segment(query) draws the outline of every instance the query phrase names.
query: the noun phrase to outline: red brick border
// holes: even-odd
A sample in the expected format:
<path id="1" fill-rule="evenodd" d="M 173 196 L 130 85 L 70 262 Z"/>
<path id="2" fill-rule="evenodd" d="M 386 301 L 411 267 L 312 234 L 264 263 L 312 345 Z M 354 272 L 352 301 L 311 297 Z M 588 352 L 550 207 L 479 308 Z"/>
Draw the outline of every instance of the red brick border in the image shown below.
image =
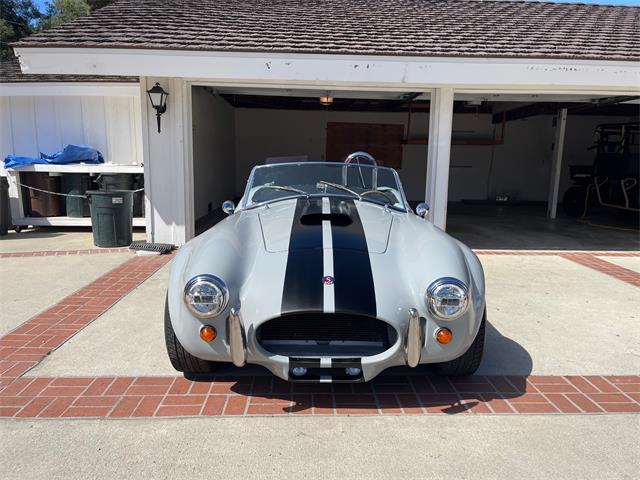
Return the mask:
<path id="1" fill-rule="evenodd" d="M 591 268 L 600 272 L 611 276 L 617 279 L 636 286 L 640 287 L 640 273 L 634 271 L 604 260 L 598 257 L 603 255 L 598 255 L 578 253 L 563 253 L 561 256 L 584 266 Z"/>
<path id="2" fill-rule="evenodd" d="M 97 248 L 74 250 L 31 251 L 27 252 L 10 252 L 0 253 L 0 258 L 12 258 L 17 257 L 21 258 L 26 257 L 57 256 L 69 256 L 91 254 L 125 253 L 132 252 L 128 247 L 120 247 L 118 248 Z"/>
<path id="3" fill-rule="evenodd" d="M 516 256 L 558 256 L 570 260 L 583 266 L 588 267 L 635 286 L 640 286 L 640 273 L 634 271 L 604 260 L 597 257 L 640 257 L 640 252 L 630 251 L 615 252 L 607 251 L 600 252 L 596 251 L 531 251 L 487 250 L 475 250 L 476 255 L 493 255 Z"/>
<path id="4" fill-rule="evenodd" d="M 342 414 L 533 414 L 640 413 L 640 375 L 626 376 L 477 376 L 459 380 L 416 376 L 381 376 L 366 384 L 292 384 L 270 376 L 222 378 L 211 381 L 193 381 L 177 377 L 20 378 L 0 392 L 0 416 L 21 418 L 70 417 L 174 417 L 313 414 L 343 415 Z"/>
<path id="5" fill-rule="evenodd" d="M 142 283 L 173 257 L 170 255 L 134 257 L 109 272 L 18 327 L 0 339 L 0 385 L 7 385 L 37 364 L 47 355 L 60 346 L 111 307 L 126 295 Z"/>

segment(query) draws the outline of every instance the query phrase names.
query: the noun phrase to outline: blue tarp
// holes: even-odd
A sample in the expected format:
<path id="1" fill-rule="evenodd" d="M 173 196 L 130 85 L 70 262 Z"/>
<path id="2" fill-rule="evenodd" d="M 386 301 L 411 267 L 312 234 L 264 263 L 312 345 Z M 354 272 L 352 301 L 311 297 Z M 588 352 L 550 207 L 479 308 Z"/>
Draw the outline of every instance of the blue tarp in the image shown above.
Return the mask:
<path id="1" fill-rule="evenodd" d="M 24 157 L 12 155 L 8 155 L 4 160 L 4 168 L 12 168 L 35 164 L 61 164 L 84 163 L 95 164 L 104 163 L 104 159 L 101 153 L 96 149 L 87 145 L 79 145 L 69 144 L 61 151 L 48 155 L 40 153 L 40 157 Z"/>

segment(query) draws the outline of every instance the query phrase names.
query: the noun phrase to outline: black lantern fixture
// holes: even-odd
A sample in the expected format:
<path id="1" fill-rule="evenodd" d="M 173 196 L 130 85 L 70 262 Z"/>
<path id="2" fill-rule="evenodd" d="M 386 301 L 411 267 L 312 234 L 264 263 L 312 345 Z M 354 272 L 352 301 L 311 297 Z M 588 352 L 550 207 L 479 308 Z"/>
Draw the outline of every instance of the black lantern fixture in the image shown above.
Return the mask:
<path id="1" fill-rule="evenodd" d="M 153 87 L 147 91 L 150 101 L 153 107 L 156 111 L 158 133 L 162 132 L 161 131 L 161 115 L 166 112 L 166 102 L 168 94 L 160 85 L 159 83 L 156 83 L 154 87 Z"/>

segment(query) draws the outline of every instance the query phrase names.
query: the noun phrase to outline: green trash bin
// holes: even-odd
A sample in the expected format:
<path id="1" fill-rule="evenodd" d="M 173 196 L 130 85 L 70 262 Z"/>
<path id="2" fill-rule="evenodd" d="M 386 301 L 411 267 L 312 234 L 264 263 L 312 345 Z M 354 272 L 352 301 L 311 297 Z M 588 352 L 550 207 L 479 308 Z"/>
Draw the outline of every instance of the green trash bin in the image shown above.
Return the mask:
<path id="1" fill-rule="evenodd" d="M 102 247 L 121 247 L 130 245 L 132 241 L 133 192 L 126 190 L 91 190 L 86 192 L 89 198 L 93 236 L 95 246 Z"/>
<path id="2" fill-rule="evenodd" d="M 92 180 L 89 174 L 66 174 L 62 176 L 62 193 L 72 195 L 84 195 L 85 192 L 91 189 Z M 75 218 L 88 217 L 90 216 L 90 207 L 87 199 L 72 196 L 70 197 L 66 197 L 66 216 Z"/>
<path id="3" fill-rule="evenodd" d="M 0 236 L 7 236 L 10 223 L 10 210 L 9 206 L 8 183 L 6 177 L 0 175 Z"/>

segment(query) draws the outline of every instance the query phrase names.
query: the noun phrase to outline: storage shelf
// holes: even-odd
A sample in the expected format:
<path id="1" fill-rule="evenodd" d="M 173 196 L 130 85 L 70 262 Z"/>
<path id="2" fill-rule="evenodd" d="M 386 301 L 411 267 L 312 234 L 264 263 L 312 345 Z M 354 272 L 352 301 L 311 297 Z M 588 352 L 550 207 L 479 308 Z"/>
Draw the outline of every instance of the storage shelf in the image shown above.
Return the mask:
<path id="1" fill-rule="evenodd" d="M 70 164 L 64 165 L 42 164 L 35 164 L 9 169 L 6 171 L 21 172 L 46 172 L 69 173 L 119 173 L 140 174 L 144 173 L 144 167 L 137 165 L 96 164 Z"/>
<path id="2" fill-rule="evenodd" d="M 12 225 L 17 226 L 91 226 L 91 217 L 82 217 L 80 218 L 76 217 L 56 216 L 54 217 L 25 217 L 12 220 Z M 145 218 L 137 217 L 133 217 L 133 227 L 146 227 Z"/>

